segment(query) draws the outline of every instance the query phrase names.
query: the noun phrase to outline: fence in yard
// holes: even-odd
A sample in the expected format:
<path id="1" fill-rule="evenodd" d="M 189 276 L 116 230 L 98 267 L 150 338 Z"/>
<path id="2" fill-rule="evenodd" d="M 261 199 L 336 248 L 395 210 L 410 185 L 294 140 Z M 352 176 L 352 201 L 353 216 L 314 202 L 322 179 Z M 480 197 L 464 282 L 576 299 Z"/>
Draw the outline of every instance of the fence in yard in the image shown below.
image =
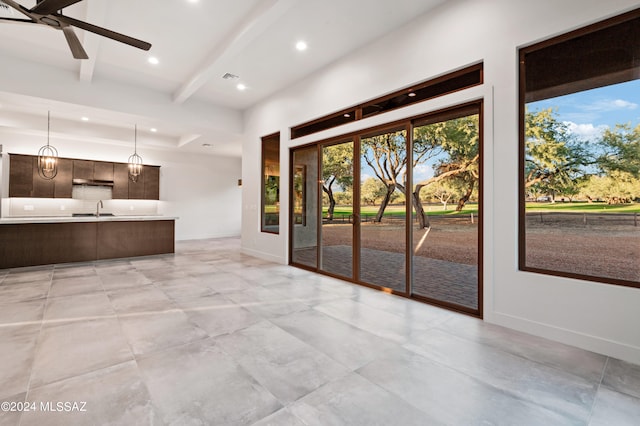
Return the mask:
<path id="1" fill-rule="evenodd" d="M 526 215 L 526 221 L 528 225 L 543 224 L 551 225 L 574 226 L 574 227 L 581 226 L 639 226 L 640 220 L 640 215 L 637 213 L 585 213 L 563 212 L 528 212 Z"/>

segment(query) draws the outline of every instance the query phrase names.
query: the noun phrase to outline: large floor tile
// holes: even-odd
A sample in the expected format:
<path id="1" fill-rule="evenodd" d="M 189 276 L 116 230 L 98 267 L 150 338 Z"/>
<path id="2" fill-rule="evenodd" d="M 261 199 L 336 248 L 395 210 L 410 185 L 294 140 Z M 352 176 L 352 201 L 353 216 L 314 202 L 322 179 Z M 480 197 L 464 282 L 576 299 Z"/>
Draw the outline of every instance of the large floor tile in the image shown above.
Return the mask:
<path id="1" fill-rule="evenodd" d="M 594 382 L 599 381 L 602 376 L 607 357 L 602 355 L 574 347 L 488 323 L 475 318 L 457 315 L 452 315 L 451 318 L 437 327 L 449 333 L 493 347 L 536 362 L 567 371 Z"/>
<path id="2" fill-rule="evenodd" d="M 213 290 L 205 285 L 199 280 L 195 278 L 182 278 L 178 279 L 172 279 L 164 281 L 157 281 L 153 284 L 168 296 L 172 300 L 177 301 L 202 297 L 216 294 Z"/>
<path id="3" fill-rule="evenodd" d="M 15 326 L 6 326 L 0 327 L 0 398 L 16 395 L 27 391 L 32 366 L 35 355 L 40 328 L 40 323 L 35 325 Z"/>
<path id="4" fill-rule="evenodd" d="M 88 321 L 82 321 L 45 325 L 42 330 L 34 363 L 31 381 L 31 386 L 36 387 L 118 364 L 133 359 L 133 355 L 122 333 L 117 318 Z"/>
<path id="5" fill-rule="evenodd" d="M 17 409 L 20 407 L 16 404 L 20 403 L 24 403 L 26 400 L 26 393 L 23 393 L 11 396 L 0 397 L 2 402 L 10 403 L 9 410 L 0 410 L 0 426 L 19 426 L 21 417 L 24 412 Z"/>
<path id="6" fill-rule="evenodd" d="M 243 291 L 253 287 L 253 285 L 233 274 L 224 272 L 226 273 L 222 273 L 211 275 L 207 275 L 198 277 L 198 282 L 217 293 L 233 293 Z"/>
<path id="7" fill-rule="evenodd" d="M 413 336 L 405 347 L 436 362 L 443 364 L 517 397 L 585 422 L 587 421 L 597 388 L 597 381 L 590 381 L 568 372 L 531 361 L 486 345 L 460 338 L 439 330 L 430 330 Z"/>
<path id="8" fill-rule="evenodd" d="M 76 263 L 56 265 L 54 267 L 53 278 L 54 282 L 56 280 L 68 278 L 87 277 L 93 277 L 97 276 L 97 274 L 93 262 L 88 262 L 86 263 Z"/>
<path id="9" fill-rule="evenodd" d="M 39 324 L 43 317 L 46 301 L 43 297 L 42 299 L 4 304 L 5 303 L 0 304 L 0 326 L 5 325 L 15 325 L 35 323 Z"/>
<path id="10" fill-rule="evenodd" d="M 18 268 L 9 270 L 8 273 L 2 282 L 2 285 L 21 284 L 37 282 L 46 282 L 51 280 L 53 272 L 53 266 L 37 266 L 39 267 Z"/>
<path id="11" fill-rule="evenodd" d="M 114 317 L 115 313 L 107 296 L 103 291 L 97 293 L 79 294 L 69 296 L 57 297 L 50 297 L 47 302 L 44 318 L 45 322 L 60 321 L 65 321 L 79 319 L 94 319 Z"/>
<path id="12" fill-rule="evenodd" d="M 175 309 L 174 305 L 164 292 L 152 285 L 145 285 L 145 286 L 125 288 L 107 292 L 112 305 L 115 310 L 118 314 L 126 314 L 144 312 L 162 312 Z"/>
<path id="13" fill-rule="evenodd" d="M 50 281 L 42 281 L 23 283 L 16 283 L 9 285 L 4 285 L 0 286 L 0 301 L 4 304 L 8 304 L 34 300 L 46 298 L 48 294 L 51 285 Z"/>
<path id="14" fill-rule="evenodd" d="M 306 426 L 306 423 L 305 423 L 293 414 L 289 408 L 283 408 L 278 411 L 253 424 L 252 426 Z"/>
<path id="15" fill-rule="evenodd" d="M 261 321 L 261 317 L 235 303 L 221 295 L 212 295 L 209 296 L 177 301 L 176 304 L 188 317 L 191 322 L 197 325 L 204 330 L 211 336 L 216 336 L 233 332 L 247 327 Z"/>
<path id="16" fill-rule="evenodd" d="M 384 356 L 387 352 L 399 349 L 397 344 L 355 327 L 351 325 L 319 312 L 311 310 L 295 313 L 271 320 L 277 325 L 294 336 L 317 349 L 348 368 L 354 370 L 367 364 L 373 360 Z"/>
<path id="17" fill-rule="evenodd" d="M 289 407 L 292 413 L 307 425 L 312 426 L 340 426 L 344 425 L 357 426 L 379 426 L 400 425 L 404 426 L 417 425 L 421 426 L 430 425 L 436 426 L 444 424 L 423 411 L 419 410 L 400 398 L 365 379 L 357 374 L 353 373 L 341 379 L 330 383 L 294 403 Z"/>
<path id="18" fill-rule="evenodd" d="M 53 403 L 62 402 L 77 403 L 77 406 L 69 405 L 71 410 L 54 412 L 43 410 L 25 413 L 22 419 L 21 426 L 38 425 L 59 426 L 76 425 L 147 425 L 158 424 L 156 420 L 159 416 L 157 410 L 153 405 L 146 387 L 141 378 L 135 361 L 131 361 L 40 387 L 29 392 L 28 399 L 37 403 Z"/>
<path id="19" fill-rule="evenodd" d="M 309 309 L 309 306 L 294 298 L 282 294 L 264 287 L 257 287 L 248 289 L 242 292 L 225 294 L 225 296 L 239 305 L 257 314 L 266 318 L 274 318 L 279 316 Z"/>
<path id="20" fill-rule="evenodd" d="M 640 399 L 602 387 L 601 386 L 594 406 L 591 420 L 589 426 L 637 426 L 640 422 Z"/>
<path id="21" fill-rule="evenodd" d="M 207 333 L 189 321 L 187 317 L 182 311 L 177 310 L 160 313 L 143 313 L 120 316 L 120 323 L 123 331 L 135 355 L 139 355 L 154 352 L 172 347 L 178 346 L 208 337 Z"/>
<path id="22" fill-rule="evenodd" d="M 631 364 L 620 360 L 613 359 L 609 359 L 602 382 L 606 386 L 613 390 L 630 395 L 636 398 L 640 398 L 640 365 Z"/>
<path id="23" fill-rule="evenodd" d="M 63 278 L 54 278 L 49 295 L 49 297 L 53 297 L 68 296 L 82 294 L 101 292 L 103 291 L 103 287 L 98 275 L 94 274 L 92 275 L 75 276 Z"/>
<path id="24" fill-rule="evenodd" d="M 306 282 L 288 281 L 288 282 L 273 284 L 268 286 L 269 290 L 277 292 L 284 296 L 296 299 L 302 303 L 310 306 L 314 306 L 318 304 L 342 298 L 342 296 L 328 291 L 324 291 L 321 286 Z"/>
<path id="25" fill-rule="evenodd" d="M 352 300 L 344 300 L 344 299 L 316 305 L 313 309 L 350 324 L 356 327 L 397 343 L 405 343 L 413 331 L 420 330 L 425 330 L 429 328 L 429 324 L 413 324 L 404 320 L 399 316 L 369 306 Z"/>
<path id="26" fill-rule="evenodd" d="M 322 353 L 299 340 L 272 324 L 265 321 L 234 333 L 216 338 L 217 344 L 247 371 L 252 376 L 282 402 L 287 403 L 294 401 L 316 389 L 323 384 L 347 374 L 348 370 Z"/>
<path id="27" fill-rule="evenodd" d="M 113 291 L 126 288 L 135 287 L 139 287 L 151 284 L 151 281 L 142 273 L 131 270 L 130 271 L 101 273 L 99 276 L 105 291 Z"/>
<path id="28" fill-rule="evenodd" d="M 160 422 L 178 425 L 196 424 L 225 425 L 249 425 L 273 413 L 282 407 L 275 397 L 256 382 L 229 356 L 217 348 L 211 340 L 205 340 L 143 357 L 137 361 L 142 376 L 146 384 L 154 404 L 161 412 Z"/>
<path id="29" fill-rule="evenodd" d="M 453 425 L 515 425 L 522 426 L 555 425 L 553 426 L 580 424 L 578 419 L 568 417 L 513 396 L 508 393 L 483 383 L 464 374 L 405 350 L 372 362 L 358 371 L 364 377 L 426 412 L 444 424 Z"/>

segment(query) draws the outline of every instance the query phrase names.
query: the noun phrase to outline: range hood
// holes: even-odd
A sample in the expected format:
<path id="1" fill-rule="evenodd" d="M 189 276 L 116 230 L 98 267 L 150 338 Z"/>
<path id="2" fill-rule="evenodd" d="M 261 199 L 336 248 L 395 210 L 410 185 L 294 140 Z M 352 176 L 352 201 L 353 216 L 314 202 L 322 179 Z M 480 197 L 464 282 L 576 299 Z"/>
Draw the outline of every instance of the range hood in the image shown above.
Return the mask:
<path id="1" fill-rule="evenodd" d="M 75 177 L 72 181 L 73 185 L 99 186 L 114 186 L 114 182 L 113 180 L 109 180 L 81 179 L 75 179 Z"/>

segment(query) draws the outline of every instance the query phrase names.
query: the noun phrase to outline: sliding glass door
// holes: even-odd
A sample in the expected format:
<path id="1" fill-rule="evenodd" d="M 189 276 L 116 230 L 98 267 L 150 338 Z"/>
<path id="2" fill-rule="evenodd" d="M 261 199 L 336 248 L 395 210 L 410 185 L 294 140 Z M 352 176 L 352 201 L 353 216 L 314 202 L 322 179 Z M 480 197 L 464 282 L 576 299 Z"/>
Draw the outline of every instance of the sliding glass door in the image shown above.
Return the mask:
<path id="1" fill-rule="evenodd" d="M 320 269 L 328 273 L 349 278 L 353 278 L 353 217 L 354 145 L 353 141 L 349 141 L 335 144 L 323 145 L 321 150 L 322 160 L 321 168 L 322 214 Z"/>
<path id="2" fill-rule="evenodd" d="M 381 127 L 313 145 L 292 150 L 291 181 L 291 263 L 376 288 L 474 314 L 481 315 L 481 197 L 482 191 L 481 168 L 481 102 L 471 104 L 416 118 L 387 128 Z"/>
<path id="3" fill-rule="evenodd" d="M 413 201 L 416 221 L 413 226 L 412 281 L 411 290 L 413 295 L 478 311 L 479 283 L 478 279 L 479 249 L 480 155 L 479 106 L 475 105 L 415 121 L 413 128 Z"/>
<path id="4" fill-rule="evenodd" d="M 373 133 L 361 138 L 360 149 L 360 242 L 359 246 L 360 278 L 362 282 L 393 290 L 402 293 L 406 293 L 406 199 L 405 194 L 407 186 L 407 130 L 402 128 Z"/>

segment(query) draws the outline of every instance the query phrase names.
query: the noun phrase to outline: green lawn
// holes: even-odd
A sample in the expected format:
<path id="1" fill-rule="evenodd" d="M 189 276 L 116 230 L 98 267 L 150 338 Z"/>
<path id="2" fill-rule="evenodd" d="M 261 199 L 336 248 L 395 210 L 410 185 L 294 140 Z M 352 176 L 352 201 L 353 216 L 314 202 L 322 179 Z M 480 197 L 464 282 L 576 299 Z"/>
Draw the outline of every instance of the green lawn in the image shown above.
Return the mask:
<path id="1" fill-rule="evenodd" d="M 449 215 L 478 213 L 478 205 L 475 203 L 470 203 L 465 206 L 461 212 L 455 212 L 456 204 L 447 205 L 447 211 L 443 210 L 442 205 L 429 205 L 425 206 L 425 212 L 429 215 Z M 405 216 L 405 206 L 399 205 L 390 205 L 385 210 L 384 216 Z M 340 217 L 344 215 L 351 215 L 353 211 L 351 206 L 336 206 L 334 210 L 334 214 L 336 217 Z M 361 206 L 361 214 L 364 216 L 374 216 L 377 212 L 380 206 Z M 326 216 L 328 208 L 323 206 L 323 216 Z"/>
<path id="2" fill-rule="evenodd" d="M 554 203 L 546 202 L 531 202 L 526 204 L 526 210 L 529 212 L 559 212 L 598 213 L 633 213 L 640 212 L 640 203 L 618 204 L 612 205 L 602 202 L 589 203 L 583 202 L 558 202 Z"/>

